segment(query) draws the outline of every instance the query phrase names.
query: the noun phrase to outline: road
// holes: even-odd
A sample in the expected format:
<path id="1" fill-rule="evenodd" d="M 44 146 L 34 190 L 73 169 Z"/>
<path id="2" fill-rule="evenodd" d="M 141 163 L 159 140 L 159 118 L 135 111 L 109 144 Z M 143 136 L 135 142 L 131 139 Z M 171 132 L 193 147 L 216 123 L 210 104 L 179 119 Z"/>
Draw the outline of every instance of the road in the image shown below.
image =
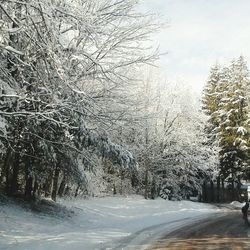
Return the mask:
<path id="1" fill-rule="evenodd" d="M 151 250 L 186 250 L 201 249 L 199 250 L 208 249 L 231 249 L 233 250 L 250 249 L 250 227 L 246 226 L 242 218 L 241 211 L 237 210 L 238 211 L 231 211 L 224 215 L 220 217 L 216 217 L 197 222 L 195 223 L 176 230 L 166 235 L 159 240 L 152 246 L 146 249 Z"/>

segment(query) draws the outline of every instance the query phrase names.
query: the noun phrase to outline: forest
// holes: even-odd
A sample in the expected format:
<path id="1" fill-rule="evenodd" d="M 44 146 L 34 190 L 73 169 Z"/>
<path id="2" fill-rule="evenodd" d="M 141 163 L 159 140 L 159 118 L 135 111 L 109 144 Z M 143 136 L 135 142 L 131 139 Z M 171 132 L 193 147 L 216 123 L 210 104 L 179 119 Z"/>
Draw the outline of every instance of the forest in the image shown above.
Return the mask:
<path id="1" fill-rule="evenodd" d="M 186 86 L 167 81 L 157 64 L 157 59 L 161 56 L 151 41 L 152 34 L 161 30 L 161 23 L 153 13 L 141 13 L 137 1 L 129 0 L 74 0 L 25 0 L 21 1 L 5 0 L 0 2 L 0 193 L 10 196 L 24 197 L 29 200 L 39 197 L 51 197 L 55 202 L 58 196 L 101 196 L 107 194 L 142 194 L 147 200 L 159 196 L 165 199 L 181 199 L 200 194 L 206 182 L 216 182 L 218 187 L 228 181 L 233 185 L 249 178 L 248 158 L 249 154 L 249 77 L 245 59 L 241 56 L 227 67 L 217 65 L 212 67 L 202 97 L 197 96 Z"/>

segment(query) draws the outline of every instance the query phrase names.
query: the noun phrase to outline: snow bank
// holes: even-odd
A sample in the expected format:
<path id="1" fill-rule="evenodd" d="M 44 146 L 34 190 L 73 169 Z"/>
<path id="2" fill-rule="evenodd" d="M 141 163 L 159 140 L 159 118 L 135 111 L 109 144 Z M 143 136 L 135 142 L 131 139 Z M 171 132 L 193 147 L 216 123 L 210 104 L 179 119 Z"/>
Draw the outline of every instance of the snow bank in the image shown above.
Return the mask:
<path id="1" fill-rule="evenodd" d="M 245 202 L 242 203 L 238 201 L 234 201 L 230 203 L 231 206 L 235 208 L 242 208 L 245 204 Z"/>
<path id="2" fill-rule="evenodd" d="M 124 245 L 139 243 L 132 236 L 138 236 L 142 242 L 149 238 L 147 234 L 143 235 L 138 233 L 146 228 L 151 228 L 152 233 L 164 230 L 171 230 L 177 225 L 190 222 L 195 218 L 205 217 L 212 213 L 218 212 L 218 209 L 210 205 L 195 202 L 183 201 L 166 201 L 161 199 L 153 200 L 146 200 L 138 196 L 131 197 L 114 197 L 98 198 L 86 200 L 60 200 L 61 204 L 75 211 L 75 215 L 70 218 L 68 217 L 64 218 L 32 213 L 32 212 L 19 207 L 15 205 L 0 205 L 0 249 L 9 250 L 45 250 L 49 249 L 58 250 L 72 250 L 113 249 L 118 248 L 122 241 Z"/>

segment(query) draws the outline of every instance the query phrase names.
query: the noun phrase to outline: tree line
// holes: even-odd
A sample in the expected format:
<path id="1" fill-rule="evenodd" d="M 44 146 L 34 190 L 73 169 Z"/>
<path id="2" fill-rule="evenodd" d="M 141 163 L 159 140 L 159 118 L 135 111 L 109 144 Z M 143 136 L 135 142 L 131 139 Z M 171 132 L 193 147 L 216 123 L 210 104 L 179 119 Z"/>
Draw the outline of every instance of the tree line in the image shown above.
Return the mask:
<path id="1" fill-rule="evenodd" d="M 5 1 L 0 3 L 0 50 L 1 64 L 0 68 L 1 104 L 1 187 L 3 191 L 11 196 L 21 192 L 29 199 L 38 192 L 53 196 L 54 201 L 58 192 L 62 194 L 67 184 L 73 183 L 78 187 L 86 186 L 85 170 L 90 169 L 97 165 L 97 159 L 106 158 L 123 168 L 135 166 L 134 156 L 124 148 L 112 142 L 105 131 L 124 110 L 120 110 L 114 114 L 108 110 L 113 103 L 121 104 L 123 96 L 116 98 L 115 92 L 119 89 L 123 89 L 129 80 L 128 69 L 153 60 L 154 56 L 152 52 L 148 54 L 143 42 L 155 26 L 151 16 L 145 16 L 135 13 L 135 1 L 66 1 L 56 0 L 34 1 Z"/>
<path id="2" fill-rule="evenodd" d="M 204 90 L 203 101 L 203 107 L 206 113 L 209 117 L 209 122 L 205 129 L 208 136 L 210 145 L 214 145 L 218 147 L 219 164 L 219 168 L 217 180 L 217 188 L 224 187 L 225 182 L 230 183 L 231 189 L 239 189 L 243 180 L 249 180 L 250 175 L 249 166 L 249 142 L 249 113 L 250 109 L 249 102 L 249 71 L 246 62 L 241 55 L 237 60 L 233 60 L 229 66 L 223 67 L 217 64 L 211 68 L 210 75 Z M 230 198 L 232 199 L 238 198 L 239 193 Z"/>
<path id="3" fill-rule="evenodd" d="M 197 104 L 192 105 L 187 90 L 175 89 L 161 77 L 155 77 L 159 72 L 151 76 L 152 66 L 159 54 L 148 45 L 151 34 L 159 29 L 159 25 L 153 14 L 139 13 L 136 1 L 130 0 L 101 0 L 93 1 L 49 0 L 37 1 L 33 0 L 19 1 L 6 0 L 0 2 L 0 192 L 12 196 L 20 195 L 30 199 L 40 196 L 51 197 L 54 201 L 58 195 L 83 193 L 88 195 L 105 192 L 121 193 L 136 192 L 150 198 L 160 195 L 165 198 L 190 196 L 194 191 L 200 190 L 204 179 L 214 172 L 216 158 L 213 151 L 206 145 L 203 130 L 204 124 L 202 115 Z"/>

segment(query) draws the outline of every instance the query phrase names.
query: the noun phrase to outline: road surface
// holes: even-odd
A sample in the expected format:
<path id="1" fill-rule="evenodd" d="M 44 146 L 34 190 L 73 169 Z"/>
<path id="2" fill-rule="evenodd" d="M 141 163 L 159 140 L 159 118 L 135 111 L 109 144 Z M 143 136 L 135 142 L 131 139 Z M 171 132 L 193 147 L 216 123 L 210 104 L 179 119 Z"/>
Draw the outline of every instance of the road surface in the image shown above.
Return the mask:
<path id="1" fill-rule="evenodd" d="M 208 249 L 231 249 L 233 250 L 250 249 L 250 228 L 244 224 L 240 209 L 235 211 L 230 211 L 225 215 L 220 217 L 216 217 L 197 222 L 195 223 L 176 230 L 166 235 L 159 240 L 152 246 L 147 248 L 149 250 L 186 250 L 201 249 L 199 250 Z"/>

